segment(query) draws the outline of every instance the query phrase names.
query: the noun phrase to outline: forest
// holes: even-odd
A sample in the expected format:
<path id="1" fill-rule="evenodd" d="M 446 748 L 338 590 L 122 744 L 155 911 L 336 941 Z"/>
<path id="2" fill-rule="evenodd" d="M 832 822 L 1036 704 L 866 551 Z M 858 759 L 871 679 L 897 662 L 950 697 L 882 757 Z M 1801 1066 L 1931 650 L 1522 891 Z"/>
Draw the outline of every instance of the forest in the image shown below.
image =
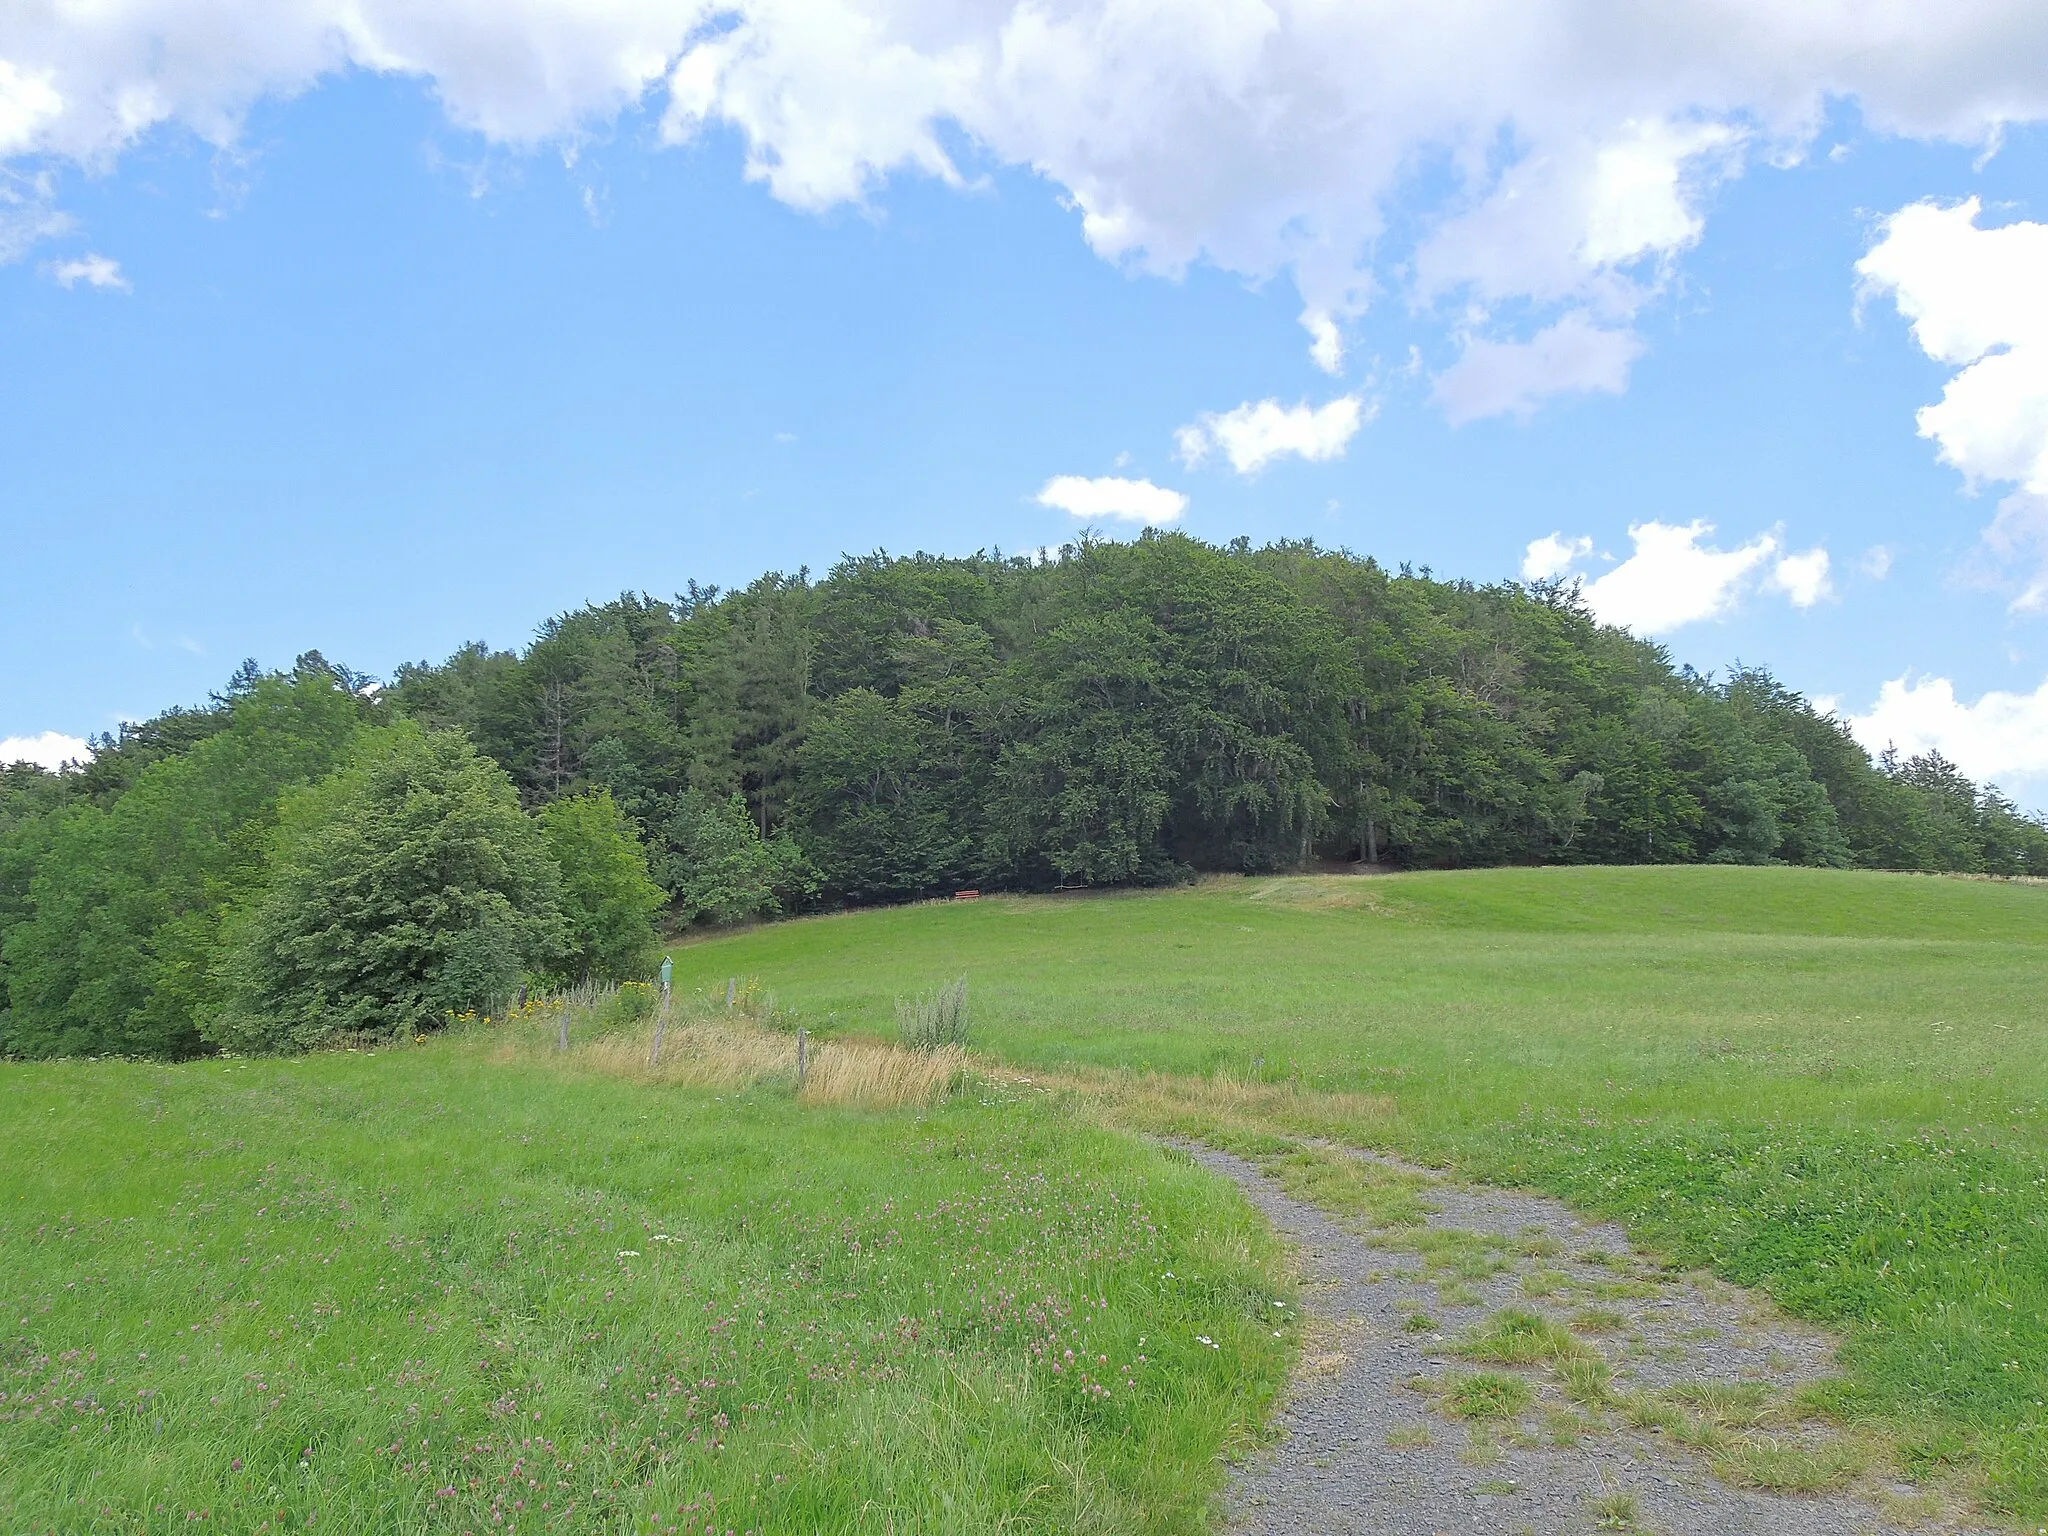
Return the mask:
<path id="1" fill-rule="evenodd" d="M 246 664 L 209 702 L 124 726 L 75 769 L 0 768 L 0 1051 L 17 1056 L 276 1050 L 415 1029 L 498 1005 L 521 987 L 635 973 L 658 930 L 982 890 L 1176 883 L 1206 871 L 1281 871 L 1341 860 L 1398 869 L 1512 864 L 1728 862 L 2048 876 L 2048 826 L 1936 755 L 1872 760 L 1841 723 L 1755 665 L 1706 676 L 1591 616 L 1571 585 L 1451 582 L 1305 542 L 1215 544 L 1154 532 L 1129 543 L 1083 540 L 1050 557 L 849 556 L 823 578 L 771 573 L 734 592 L 693 584 L 669 601 L 631 593 L 548 620 L 523 652 L 474 644 L 380 682 L 309 652 L 284 674 Z"/>

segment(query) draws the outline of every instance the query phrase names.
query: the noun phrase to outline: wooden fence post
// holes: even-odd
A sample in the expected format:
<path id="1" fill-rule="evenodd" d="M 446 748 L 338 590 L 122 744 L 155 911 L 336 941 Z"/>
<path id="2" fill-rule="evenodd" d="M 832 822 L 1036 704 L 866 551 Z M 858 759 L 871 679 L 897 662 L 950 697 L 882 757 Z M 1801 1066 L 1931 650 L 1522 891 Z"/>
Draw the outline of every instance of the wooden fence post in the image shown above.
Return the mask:
<path id="1" fill-rule="evenodd" d="M 807 1035 L 805 1029 L 800 1025 L 796 1034 L 797 1052 L 797 1089 L 800 1094 L 804 1086 L 807 1073 Z"/>
<path id="2" fill-rule="evenodd" d="M 729 977 L 725 1006 L 729 1012 L 735 1006 L 736 994 L 736 977 Z"/>
<path id="3" fill-rule="evenodd" d="M 658 1012 L 650 1059 L 650 1068 L 655 1067 L 659 1064 L 666 1024 L 669 1018 L 670 1006 L 668 995 L 664 994 Z"/>

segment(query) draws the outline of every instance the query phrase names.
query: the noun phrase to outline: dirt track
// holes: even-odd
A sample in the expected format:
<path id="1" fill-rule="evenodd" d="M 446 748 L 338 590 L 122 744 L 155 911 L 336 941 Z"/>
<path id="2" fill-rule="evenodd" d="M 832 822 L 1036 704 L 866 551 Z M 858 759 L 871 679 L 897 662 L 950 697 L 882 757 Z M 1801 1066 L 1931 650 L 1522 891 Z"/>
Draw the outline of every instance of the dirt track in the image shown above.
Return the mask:
<path id="1" fill-rule="evenodd" d="M 1233 1179 L 1300 1254 L 1311 1333 L 1302 1376 L 1278 1422 L 1285 1439 L 1239 1472 L 1230 1489 L 1228 1529 L 1250 1536 L 1428 1536 L 1452 1532 L 1553 1533 L 1637 1530 L 1676 1536 L 1858 1536 L 1868 1532 L 1958 1530 L 1926 1495 L 1885 1480 L 1862 1447 L 1799 1411 L 1796 1389 L 1831 1372 L 1835 1341 L 1778 1317 L 1759 1298 L 1704 1277 L 1671 1275 L 1632 1253 L 1620 1228 L 1583 1223 L 1556 1200 L 1434 1181 L 1427 1228 L 1381 1232 L 1348 1224 L 1290 1196 L 1248 1161 L 1189 1145 L 1196 1161 Z M 1539 1363 L 1509 1364 L 1474 1353 L 1468 1340 L 1490 1328 L 1551 1352 Z M 1807 1494 L 1757 1486 L 1825 1485 Z"/>

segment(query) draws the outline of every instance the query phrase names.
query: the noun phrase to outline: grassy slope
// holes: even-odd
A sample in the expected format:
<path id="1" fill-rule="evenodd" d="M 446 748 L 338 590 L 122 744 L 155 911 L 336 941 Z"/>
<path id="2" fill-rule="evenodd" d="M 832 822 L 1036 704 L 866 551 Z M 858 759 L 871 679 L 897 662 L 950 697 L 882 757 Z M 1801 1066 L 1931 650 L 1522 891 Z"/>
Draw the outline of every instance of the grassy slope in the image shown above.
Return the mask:
<path id="1" fill-rule="evenodd" d="M 463 1041 L 377 1055 L 153 1067 L 112 1063 L 12 1066 L 0 1078 L 0 1527 L 44 1532 L 209 1530 L 460 1531 L 1189 1530 L 1201 1527 L 1222 1448 L 1263 1420 L 1293 1344 L 1275 1331 L 1274 1249 L 1233 1192 L 1137 1143 L 984 1093 L 920 1116 L 799 1108 L 785 1095 L 655 1090 L 495 1061 Z"/>
<path id="2" fill-rule="evenodd" d="M 757 975 L 817 1027 L 886 1030 L 894 997 L 965 971 L 973 977 L 978 1043 L 1026 1065 L 1087 1064 L 1293 1078 L 1314 1089 L 1384 1091 L 1398 1103 L 1396 1118 L 1352 1131 L 1496 1179 L 1531 1182 L 1631 1219 L 1640 1235 L 1849 1329 L 1854 1388 L 1844 1406 L 1881 1414 L 1929 1461 L 1959 1460 L 1987 1477 L 1995 1503 L 2048 1512 L 2048 887 L 1868 874 L 1693 867 L 1482 871 L 1374 880 L 1219 881 L 1185 892 L 923 906 L 775 926 L 679 949 L 678 985 L 717 986 L 727 974 Z"/>

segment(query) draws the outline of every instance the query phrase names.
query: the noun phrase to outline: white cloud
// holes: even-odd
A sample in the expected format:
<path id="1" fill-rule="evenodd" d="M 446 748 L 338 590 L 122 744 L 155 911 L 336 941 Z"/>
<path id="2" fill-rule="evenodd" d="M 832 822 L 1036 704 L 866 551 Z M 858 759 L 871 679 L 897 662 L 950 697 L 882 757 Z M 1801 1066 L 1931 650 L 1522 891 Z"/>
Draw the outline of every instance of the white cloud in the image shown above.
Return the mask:
<path id="1" fill-rule="evenodd" d="M 1972 704 L 1962 702 L 1948 678 L 1899 678 L 1884 683 L 1870 713 L 1848 719 L 1853 734 L 1868 750 L 1877 753 L 1892 745 L 1908 757 L 1934 748 L 1981 782 L 2048 776 L 2048 680 L 2030 694 L 1988 691 Z"/>
<path id="2" fill-rule="evenodd" d="M 92 288 L 131 291 L 131 285 L 121 271 L 118 261 L 96 253 L 89 253 L 83 257 L 51 263 L 47 269 L 54 280 L 68 290 L 82 282 Z"/>
<path id="3" fill-rule="evenodd" d="M 1786 595 L 1793 606 L 1802 609 L 1811 607 L 1835 594 L 1830 577 L 1831 561 L 1825 548 L 1817 547 L 1808 551 L 1786 555 L 1776 563 L 1765 585 Z"/>
<path id="4" fill-rule="evenodd" d="M 1581 136 L 1515 162 L 1482 200 L 1437 228 L 1416 253 L 1418 288 L 1432 298 L 1464 287 L 1489 304 L 1521 297 L 1590 303 L 1611 320 L 1630 315 L 1657 280 L 1654 270 L 1633 277 L 1629 270 L 1644 260 L 1665 261 L 1695 244 L 1705 227 L 1696 205 L 1701 187 L 1732 172 L 1744 133 L 1718 122 L 1677 123 L 1654 119 L 1617 124 L 1607 137 Z"/>
<path id="5" fill-rule="evenodd" d="M 1632 330 L 1601 327 L 1584 311 L 1574 311 L 1524 342 L 1477 340 L 1468 342 L 1460 359 L 1436 379 L 1435 397 L 1454 425 L 1501 414 L 1529 415 L 1550 396 L 1575 392 L 1623 392 L 1631 365 L 1644 351 L 1644 343 Z"/>
<path id="6" fill-rule="evenodd" d="M 1307 310 L 1301 317 L 1302 324 L 1311 336 L 1310 354 L 1312 359 L 1325 373 L 1336 375 L 1341 372 L 1346 349 L 1342 329 L 1329 314 L 1315 310 Z"/>
<path id="7" fill-rule="evenodd" d="M 1875 131 L 1988 142 L 1999 126 L 2048 118 L 2048 11 L 2035 0 L 1958 0 L 1946 5 L 1679 0 L 1648 10 L 1616 0 L 1479 0 L 1453 7 L 1396 0 L 974 0 L 501 0 L 113 0 L 0 8 L 0 156 L 50 156 L 96 167 L 165 124 L 227 145 L 252 105 L 356 68 L 426 80 L 453 122 L 507 144 L 577 137 L 636 105 L 658 111 L 670 142 L 724 124 L 746 142 L 749 174 L 799 208 L 859 201 L 902 170 L 966 183 L 948 145 L 1031 171 L 1066 191 L 1089 243 L 1106 258 L 1169 274 L 1201 258 L 1255 280 L 1291 273 L 1318 364 L 1341 368 L 1346 326 L 1382 287 L 1414 281 L 1416 297 L 1463 301 L 1461 322 L 1486 347 L 1526 339 L 1580 310 L 1609 337 L 1604 367 L 1565 387 L 1619 388 L 1632 353 L 1617 338 L 1701 230 L 1713 191 L 1753 156 L 1794 157 L 1843 100 Z M 1536 305 L 1519 330 L 1501 330 L 1501 311 Z M 1551 393 L 1524 383 L 1501 409 Z"/>
<path id="8" fill-rule="evenodd" d="M 1585 535 L 1566 540 L 1561 534 L 1554 532 L 1529 542 L 1521 567 L 1521 578 L 1527 583 L 1554 579 L 1567 574 L 1593 551 L 1593 540 Z"/>
<path id="9" fill-rule="evenodd" d="M 55 206 L 55 180 L 47 170 L 26 176 L 0 166 L 0 263 L 10 263 L 21 258 L 38 243 L 71 232 L 76 222 Z"/>
<path id="10" fill-rule="evenodd" d="M 1874 581 L 1884 581 L 1892 570 L 1895 560 L 1894 552 L 1887 546 L 1881 544 L 1872 547 L 1864 553 L 1858 563 L 1858 568 L 1862 574 Z"/>
<path id="11" fill-rule="evenodd" d="M 1277 458 L 1295 454 L 1311 462 L 1339 458 L 1370 414 L 1358 395 L 1347 395 L 1316 408 L 1305 402 L 1289 407 L 1274 399 L 1245 403 L 1225 413 L 1207 413 L 1175 433 L 1181 459 L 1191 466 L 1203 460 L 1213 449 L 1221 449 L 1237 473 L 1249 476 Z"/>
<path id="12" fill-rule="evenodd" d="M 1628 559 L 1583 588 L 1587 603 L 1602 622 L 1625 627 L 1641 635 L 1658 635 L 1732 611 L 1758 572 L 1780 548 L 1775 536 L 1766 534 L 1734 550 L 1722 550 L 1700 543 L 1714 531 L 1712 525 L 1696 520 L 1683 526 L 1649 522 L 1629 527 L 1635 551 Z"/>
<path id="13" fill-rule="evenodd" d="M 1928 356 L 1955 369 L 1939 401 L 1917 412 L 1919 434 L 1937 443 L 1940 458 L 1960 471 L 1972 489 L 1991 482 L 2011 485 L 1986 533 L 1986 541 L 1999 556 L 2033 555 L 2037 572 L 2012 606 L 2023 611 L 2048 607 L 2048 282 L 2048 224 L 2020 222 L 1989 229 L 1978 226 L 1982 206 L 1975 197 L 1948 207 L 1924 201 L 1900 210 L 1881 223 L 1879 237 L 1857 267 L 1866 295 L 1889 295 L 1910 324 L 1916 341 Z"/>
<path id="14" fill-rule="evenodd" d="M 0 739 L 0 766 L 26 761 L 54 771 L 68 763 L 88 761 L 93 755 L 87 740 L 53 731 L 45 731 L 35 736 L 17 736 Z"/>
<path id="15" fill-rule="evenodd" d="M 1050 479 L 1035 497 L 1039 504 L 1085 519 L 1105 518 L 1156 526 L 1172 523 L 1183 514 L 1188 504 L 1188 496 L 1145 480 L 1109 476 L 1093 478 L 1063 474 Z"/>
<path id="16" fill-rule="evenodd" d="M 1758 589 L 1782 594 L 1795 608 L 1808 608 L 1833 595 L 1830 556 L 1823 546 L 1796 553 L 1782 553 L 1781 531 L 1762 534 L 1735 549 L 1722 549 L 1707 542 L 1715 532 L 1713 524 L 1697 520 L 1681 525 L 1650 521 L 1629 526 L 1632 554 L 1596 579 L 1584 580 L 1583 567 L 1594 548 L 1592 539 L 1552 533 L 1529 542 L 1520 571 L 1525 582 L 1579 576 L 1583 597 L 1598 620 L 1648 636 L 1664 635 L 1692 623 L 1727 616 Z"/>
<path id="17" fill-rule="evenodd" d="M 26 72 L 5 58 L 0 58 L 0 155 L 13 155 L 34 144 L 46 125 L 63 113 L 65 102 L 52 83 L 53 69 Z"/>

